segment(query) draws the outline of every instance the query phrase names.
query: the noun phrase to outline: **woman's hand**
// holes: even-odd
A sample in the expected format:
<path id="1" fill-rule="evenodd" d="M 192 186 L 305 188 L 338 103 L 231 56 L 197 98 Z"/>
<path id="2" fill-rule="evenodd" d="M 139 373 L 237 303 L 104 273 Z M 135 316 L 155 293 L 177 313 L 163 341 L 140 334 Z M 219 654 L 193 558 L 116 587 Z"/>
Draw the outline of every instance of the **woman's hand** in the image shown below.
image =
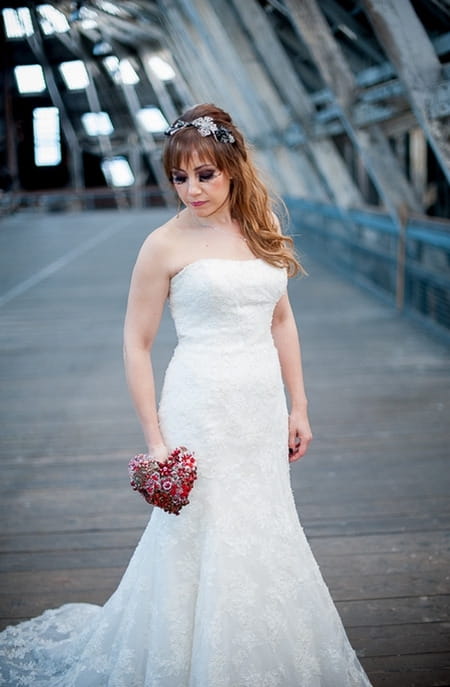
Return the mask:
<path id="1" fill-rule="evenodd" d="M 312 434 L 308 418 L 306 411 L 299 411 L 293 410 L 289 417 L 289 439 L 288 443 L 289 449 L 289 462 L 295 462 L 304 456 L 312 439 Z"/>
<path id="2" fill-rule="evenodd" d="M 169 454 L 169 451 L 167 447 L 164 443 L 159 444 L 155 444 L 154 446 L 149 446 L 148 455 L 153 459 L 160 462 L 166 462 Z"/>

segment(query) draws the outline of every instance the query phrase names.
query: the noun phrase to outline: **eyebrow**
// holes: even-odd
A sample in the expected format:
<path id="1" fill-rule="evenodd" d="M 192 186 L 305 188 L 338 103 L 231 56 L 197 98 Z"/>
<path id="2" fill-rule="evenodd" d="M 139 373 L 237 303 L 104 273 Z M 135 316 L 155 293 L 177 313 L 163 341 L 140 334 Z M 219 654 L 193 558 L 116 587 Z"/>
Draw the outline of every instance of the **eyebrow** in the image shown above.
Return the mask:
<path id="1" fill-rule="evenodd" d="M 205 167 L 214 167 L 216 166 L 212 163 L 204 163 L 194 168 L 194 171 L 197 171 Z M 172 168 L 172 172 L 181 172 L 186 173 L 185 170 L 177 168 Z"/>

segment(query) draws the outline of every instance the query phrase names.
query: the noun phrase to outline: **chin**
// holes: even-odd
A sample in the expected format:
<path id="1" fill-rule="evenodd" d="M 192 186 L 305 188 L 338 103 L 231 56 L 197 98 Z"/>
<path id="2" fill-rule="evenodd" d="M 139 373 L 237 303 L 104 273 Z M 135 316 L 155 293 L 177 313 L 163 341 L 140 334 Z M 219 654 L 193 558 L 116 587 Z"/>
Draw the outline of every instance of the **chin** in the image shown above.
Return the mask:
<path id="1" fill-rule="evenodd" d="M 192 211 L 199 215 L 206 216 L 213 214 L 215 210 L 210 208 L 209 206 L 203 206 L 201 207 L 191 207 Z"/>

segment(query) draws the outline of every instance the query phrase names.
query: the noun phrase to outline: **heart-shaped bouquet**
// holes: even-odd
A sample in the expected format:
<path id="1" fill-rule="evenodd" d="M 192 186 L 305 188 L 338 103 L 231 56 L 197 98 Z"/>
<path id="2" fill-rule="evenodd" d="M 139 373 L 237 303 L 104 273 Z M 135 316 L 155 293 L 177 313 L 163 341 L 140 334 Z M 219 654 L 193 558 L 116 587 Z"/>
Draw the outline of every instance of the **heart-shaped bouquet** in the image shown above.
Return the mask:
<path id="1" fill-rule="evenodd" d="M 178 515 L 182 507 L 189 503 L 189 496 L 197 476 L 197 469 L 194 454 L 189 452 L 185 447 L 179 447 L 172 451 L 164 463 L 151 458 L 148 454 L 139 454 L 129 461 L 128 471 L 132 488 L 140 493 L 148 503 L 161 508 L 166 512 Z"/>

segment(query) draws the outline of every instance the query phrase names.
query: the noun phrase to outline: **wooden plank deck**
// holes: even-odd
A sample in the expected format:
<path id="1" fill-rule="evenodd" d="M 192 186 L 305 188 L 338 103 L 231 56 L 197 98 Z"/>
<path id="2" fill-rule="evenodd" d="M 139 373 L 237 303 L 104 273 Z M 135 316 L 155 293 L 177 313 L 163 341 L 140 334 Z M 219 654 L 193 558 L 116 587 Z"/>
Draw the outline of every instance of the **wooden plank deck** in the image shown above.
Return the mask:
<path id="1" fill-rule="evenodd" d="M 1 500 L 0 627 L 69 601 L 104 602 L 116 586 L 148 518 L 147 506 L 127 487 L 126 460 L 136 450 L 143 448 L 140 430 L 125 388 L 121 357 L 122 322 L 131 267 L 144 236 L 166 216 L 165 211 L 55 215 L 19 214 L 4 220 L 0 228 L 0 416 Z M 450 685 L 449 444 L 450 354 L 446 347 L 395 312 L 308 259 L 309 278 L 290 283 L 291 296 L 302 334 L 306 375 L 315 440 L 307 458 L 292 468 L 292 480 L 301 519 L 353 643 L 375 686 L 414 687 Z M 173 326 L 166 314 L 155 350 L 159 384 L 174 341 Z"/>

